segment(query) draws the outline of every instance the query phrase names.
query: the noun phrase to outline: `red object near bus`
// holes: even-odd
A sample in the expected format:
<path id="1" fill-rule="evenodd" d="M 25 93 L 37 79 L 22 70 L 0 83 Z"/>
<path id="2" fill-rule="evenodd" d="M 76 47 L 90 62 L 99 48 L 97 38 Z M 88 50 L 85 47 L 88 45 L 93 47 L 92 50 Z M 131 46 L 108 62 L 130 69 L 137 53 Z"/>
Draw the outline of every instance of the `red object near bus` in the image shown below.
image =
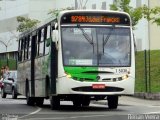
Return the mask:
<path id="1" fill-rule="evenodd" d="M 2 84 L 2 81 L 0 81 L 0 89 L 3 85 Z"/>

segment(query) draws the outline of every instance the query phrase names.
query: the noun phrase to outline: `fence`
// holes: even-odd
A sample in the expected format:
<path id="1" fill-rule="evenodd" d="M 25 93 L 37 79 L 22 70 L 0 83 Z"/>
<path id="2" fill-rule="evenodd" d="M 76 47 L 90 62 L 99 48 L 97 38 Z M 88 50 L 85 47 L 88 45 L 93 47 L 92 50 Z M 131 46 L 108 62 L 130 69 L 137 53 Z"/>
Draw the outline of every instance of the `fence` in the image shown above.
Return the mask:
<path id="1" fill-rule="evenodd" d="M 136 55 L 136 78 L 135 91 L 138 92 L 150 92 L 155 93 L 160 92 L 160 50 L 156 50 L 148 51 L 144 50 L 144 51 L 137 52 Z"/>

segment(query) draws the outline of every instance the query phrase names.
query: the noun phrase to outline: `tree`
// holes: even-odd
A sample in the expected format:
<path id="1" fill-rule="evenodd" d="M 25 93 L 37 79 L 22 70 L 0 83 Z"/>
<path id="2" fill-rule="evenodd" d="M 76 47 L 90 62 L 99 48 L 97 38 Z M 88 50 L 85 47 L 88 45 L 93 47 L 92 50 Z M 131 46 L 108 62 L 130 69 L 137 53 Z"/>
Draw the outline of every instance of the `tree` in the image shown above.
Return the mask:
<path id="1" fill-rule="evenodd" d="M 112 4 L 110 5 L 110 9 L 113 10 L 118 11 L 122 11 L 126 12 L 130 15 L 132 20 L 132 23 L 133 29 L 135 25 L 137 25 L 139 20 L 143 17 L 146 19 L 148 20 L 146 21 L 153 21 L 151 22 L 158 24 L 156 25 L 160 26 L 160 7 L 157 7 L 159 6 L 150 9 L 150 8 L 145 5 L 141 7 L 135 8 L 134 8 L 130 6 L 129 7 L 130 1 L 131 0 L 117 0 Z"/>
<path id="2" fill-rule="evenodd" d="M 20 23 L 17 28 L 17 31 L 22 32 L 23 32 L 30 29 L 31 28 L 35 27 L 40 21 L 39 21 L 35 19 L 26 18 L 21 16 L 18 16 L 17 19 L 18 23 Z"/>
<path id="3" fill-rule="evenodd" d="M 127 12 L 131 17 L 132 21 L 132 25 L 134 29 L 135 27 L 135 25 L 137 25 L 139 20 L 142 18 L 142 10 L 139 6 L 139 8 L 134 8 L 130 6 L 129 7 L 130 1 L 131 0 L 117 0 L 112 4 L 111 3 L 110 8 L 111 10 L 120 11 Z"/>
<path id="4" fill-rule="evenodd" d="M 60 12 L 64 10 L 73 10 L 75 8 L 71 7 L 66 7 L 68 8 L 55 9 L 49 11 L 48 14 L 49 14 L 53 17 L 57 18 L 59 13 Z"/>
<path id="5" fill-rule="evenodd" d="M 150 9 L 150 8 L 145 5 L 141 8 L 143 16 L 143 17 L 149 21 L 152 21 L 150 22 L 155 23 L 159 26 L 160 26 L 160 16 L 159 18 L 160 14 L 160 7 L 157 7 L 159 6 Z"/>

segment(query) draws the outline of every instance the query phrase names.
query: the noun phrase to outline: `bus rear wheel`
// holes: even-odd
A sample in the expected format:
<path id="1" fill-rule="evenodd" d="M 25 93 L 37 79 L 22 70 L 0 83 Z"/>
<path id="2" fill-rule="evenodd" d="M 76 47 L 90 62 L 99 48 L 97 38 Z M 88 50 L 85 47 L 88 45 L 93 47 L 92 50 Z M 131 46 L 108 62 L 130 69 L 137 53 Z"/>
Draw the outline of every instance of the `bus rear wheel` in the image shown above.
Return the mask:
<path id="1" fill-rule="evenodd" d="M 118 103 L 118 96 L 116 96 L 112 95 L 114 96 L 109 96 L 107 97 L 108 101 L 108 105 L 109 109 L 117 109 Z"/>
<path id="2" fill-rule="evenodd" d="M 32 106 L 34 106 L 35 102 L 35 99 L 32 97 L 30 97 L 29 88 L 28 86 L 28 90 L 26 86 L 26 99 L 27 105 Z"/>

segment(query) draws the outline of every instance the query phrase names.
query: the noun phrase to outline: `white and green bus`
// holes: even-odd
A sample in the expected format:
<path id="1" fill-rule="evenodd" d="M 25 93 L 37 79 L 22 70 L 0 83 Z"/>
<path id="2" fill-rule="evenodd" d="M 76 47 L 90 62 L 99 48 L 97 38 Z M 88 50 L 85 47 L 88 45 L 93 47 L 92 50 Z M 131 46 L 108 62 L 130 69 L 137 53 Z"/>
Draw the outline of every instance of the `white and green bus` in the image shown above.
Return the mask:
<path id="1" fill-rule="evenodd" d="M 134 94 L 135 74 L 135 55 L 134 40 L 130 16 L 126 13 L 122 12 L 89 10 L 71 10 L 60 12 L 58 18 L 51 21 L 37 28 L 22 34 L 19 36 L 18 77 L 17 84 L 19 93 L 26 96 L 28 105 L 42 105 L 45 98 L 50 100 L 52 110 L 60 107 L 60 101 L 73 101 L 73 106 L 89 106 L 91 100 L 108 100 L 108 107 L 112 109 L 116 109 L 118 105 L 118 97 L 122 95 L 130 95 Z"/>

